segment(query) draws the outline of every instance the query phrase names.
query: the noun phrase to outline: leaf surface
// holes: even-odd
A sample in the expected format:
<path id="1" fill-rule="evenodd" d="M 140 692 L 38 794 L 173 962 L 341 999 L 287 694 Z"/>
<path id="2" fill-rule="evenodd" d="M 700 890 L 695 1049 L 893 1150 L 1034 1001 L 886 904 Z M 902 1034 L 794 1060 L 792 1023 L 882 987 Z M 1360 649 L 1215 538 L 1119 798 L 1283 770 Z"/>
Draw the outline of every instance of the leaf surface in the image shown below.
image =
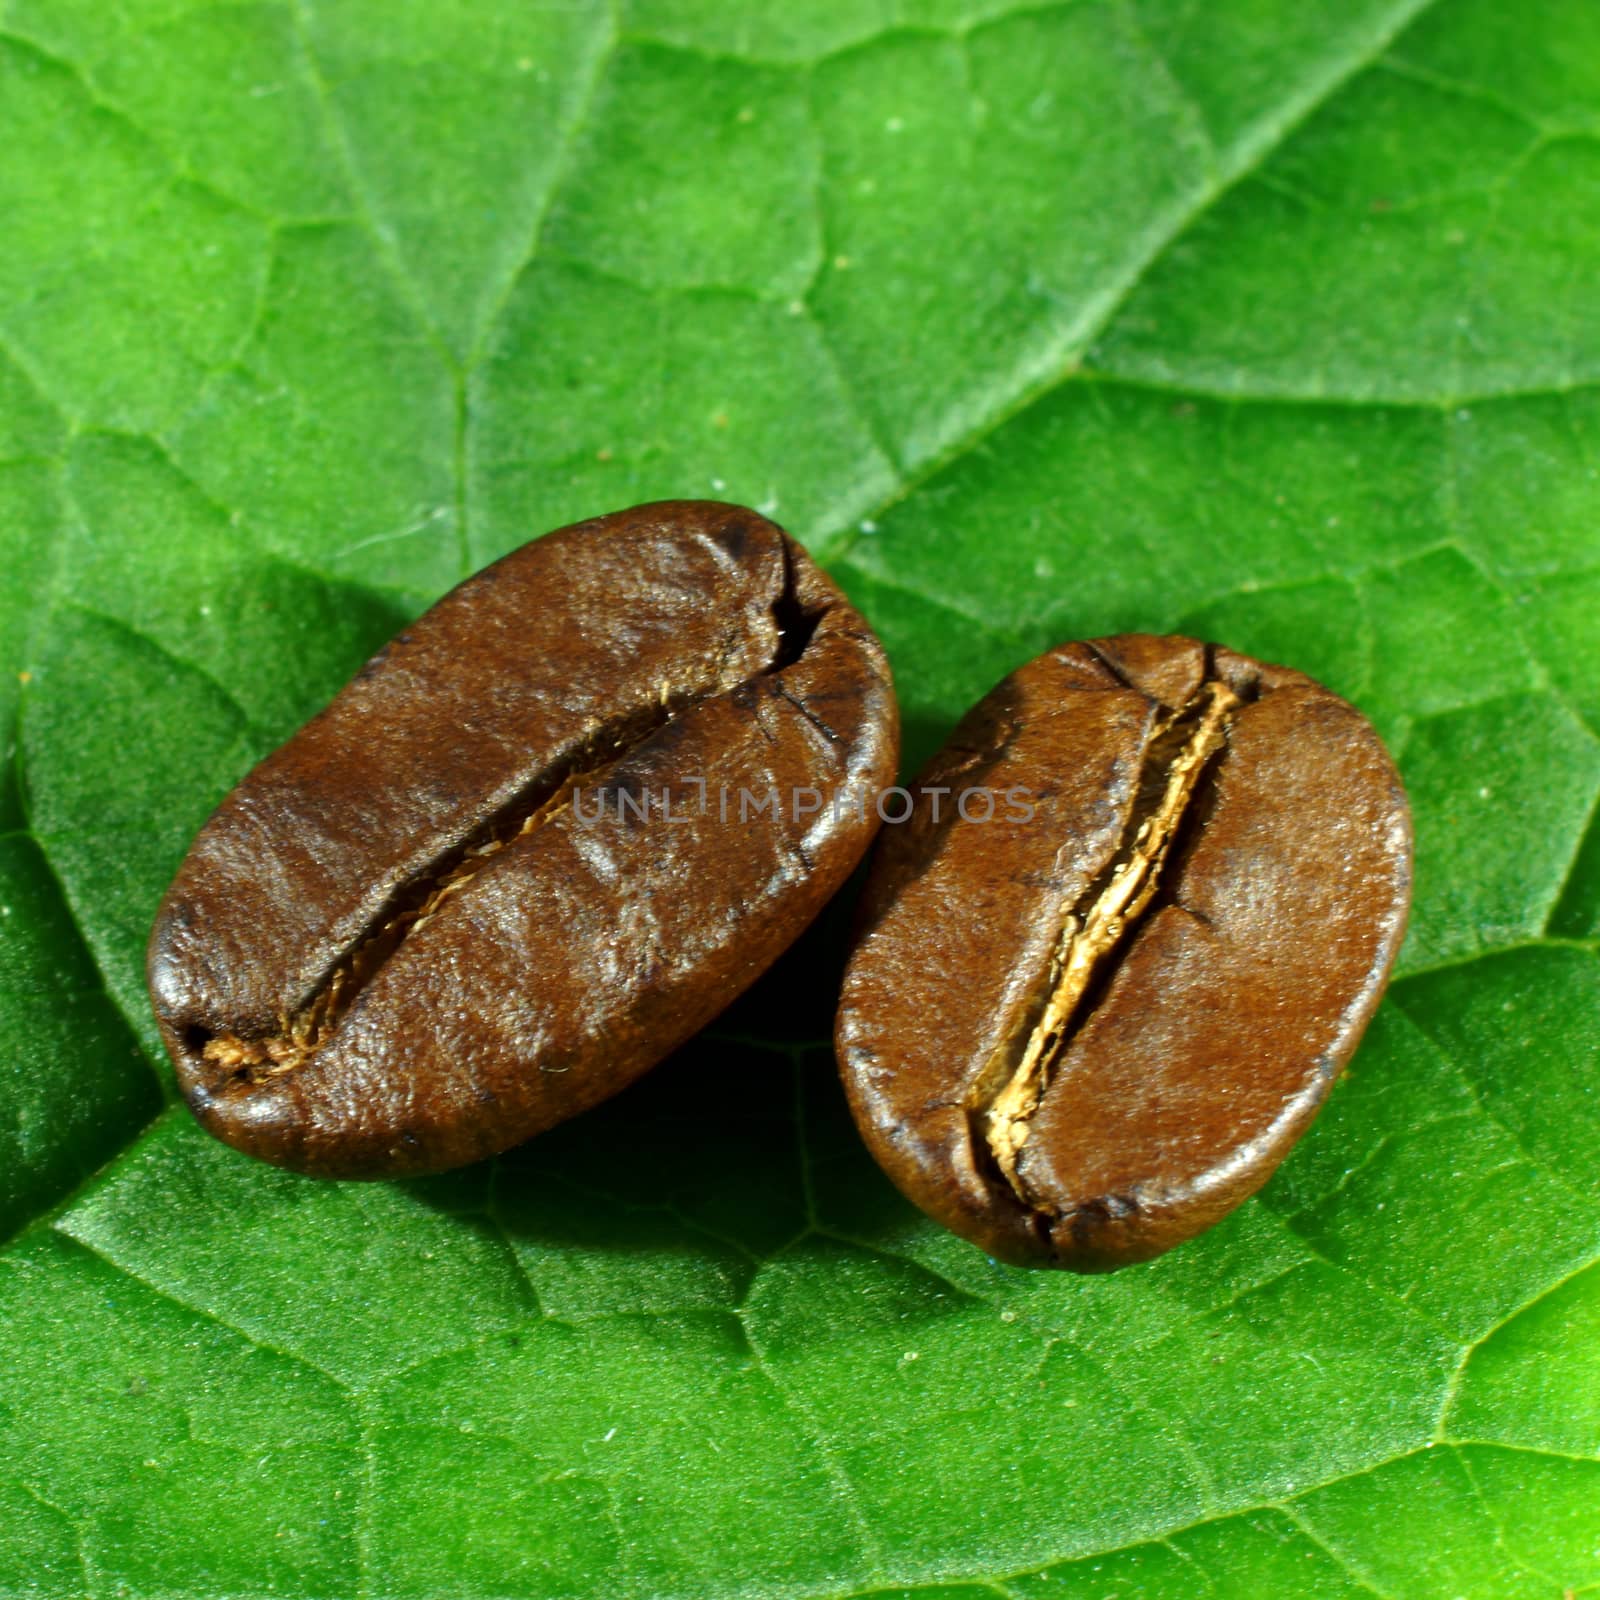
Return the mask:
<path id="1" fill-rule="evenodd" d="M 1550 1596 L 1600 1587 L 1600 282 L 1600 23 L 1569 0 L 1066 0 L 801 0 L 776 8 L 659 0 L 528 8 L 486 0 L 11 0 L 0 6 L 0 556 L 0 1237 L 0 1592 L 44 1596 L 1014 1596 Z M 157 899 L 208 809 L 395 630 L 468 572 L 550 526 L 653 497 L 740 499 L 784 521 L 842 579 L 891 649 L 914 764 L 998 676 L 1059 640 L 1127 629 L 1193 631 L 1315 673 L 1370 713 L 1402 763 L 1418 826 L 1417 903 L 1398 979 L 1328 1110 L 1266 1191 L 1198 1242 L 1106 1279 L 998 1267 L 908 1209 L 867 1159 L 844 1111 L 825 1040 L 848 908 L 839 907 L 707 1035 L 615 1102 L 496 1163 L 422 1183 L 332 1186 L 269 1170 L 208 1141 L 175 1103 L 143 990 L 142 946 Z"/>

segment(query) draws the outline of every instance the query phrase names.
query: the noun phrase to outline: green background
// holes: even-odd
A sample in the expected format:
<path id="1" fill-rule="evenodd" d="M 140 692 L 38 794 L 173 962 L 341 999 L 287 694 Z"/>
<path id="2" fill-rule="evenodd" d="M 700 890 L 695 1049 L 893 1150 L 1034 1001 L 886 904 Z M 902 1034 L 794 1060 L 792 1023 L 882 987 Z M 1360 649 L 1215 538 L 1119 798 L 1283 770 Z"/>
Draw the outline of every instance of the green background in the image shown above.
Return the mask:
<path id="1" fill-rule="evenodd" d="M 0 1238 L 0 1593 L 43 1596 L 850 1597 L 1548 1596 L 1600 1588 L 1600 9 L 1578 0 L 822 0 L 497 4 L 490 0 L 0 0 Z M 175 1104 L 142 989 L 142 944 L 158 897 L 208 808 L 403 622 L 470 570 L 549 526 L 650 498 L 705 494 L 753 503 L 802 536 L 883 632 L 919 758 L 999 675 L 1058 640 L 1123 629 L 1192 630 L 1311 671 L 1363 705 L 1393 746 L 1414 800 L 1419 863 L 1413 925 L 1390 996 L 1322 1120 L 1258 1200 L 1163 1261 L 1095 1280 L 1001 1269 L 912 1213 L 871 1166 L 844 1114 L 825 1041 L 843 921 L 834 914 L 711 1034 L 615 1103 L 496 1164 L 420 1184 L 327 1186 L 265 1169 L 207 1140 Z"/>

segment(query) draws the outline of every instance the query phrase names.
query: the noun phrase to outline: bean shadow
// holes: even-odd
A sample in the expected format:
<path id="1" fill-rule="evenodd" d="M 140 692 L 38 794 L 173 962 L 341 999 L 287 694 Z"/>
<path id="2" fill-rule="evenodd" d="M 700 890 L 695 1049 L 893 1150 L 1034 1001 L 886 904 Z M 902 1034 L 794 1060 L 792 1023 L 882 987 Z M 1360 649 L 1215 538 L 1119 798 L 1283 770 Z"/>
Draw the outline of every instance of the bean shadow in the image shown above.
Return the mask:
<path id="1" fill-rule="evenodd" d="M 925 713 L 910 711 L 903 716 L 901 735 L 901 783 L 909 782 L 949 738 L 958 719 L 929 712 Z"/>
<path id="2" fill-rule="evenodd" d="M 801 939 L 716 1022 L 620 1095 L 493 1161 L 403 1186 L 412 1197 L 500 1238 L 523 1260 L 546 1311 L 595 1310 L 597 1296 L 609 1311 L 728 1307 L 738 1303 L 759 1268 L 774 1257 L 821 1237 L 884 1252 L 916 1222 L 916 1213 L 880 1172 L 859 1138 L 838 1080 L 830 1039 L 861 871 Z"/>
<path id="3" fill-rule="evenodd" d="M 830 1037 L 866 870 L 865 862 L 783 957 L 715 1022 L 617 1097 L 489 1163 L 403 1185 L 415 1198 L 504 1241 L 523 1263 L 546 1311 L 646 1311 L 738 1305 L 759 1268 L 788 1251 L 830 1250 L 881 1260 L 892 1277 L 924 1276 L 904 1258 L 906 1240 L 928 1226 L 876 1166 L 854 1126 L 837 1072 Z M 910 714 L 903 725 L 901 778 L 904 784 L 950 736 L 953 718 Z M 951 1308 L 954 1301 L 929 1299 L 927 1315 Z"/>

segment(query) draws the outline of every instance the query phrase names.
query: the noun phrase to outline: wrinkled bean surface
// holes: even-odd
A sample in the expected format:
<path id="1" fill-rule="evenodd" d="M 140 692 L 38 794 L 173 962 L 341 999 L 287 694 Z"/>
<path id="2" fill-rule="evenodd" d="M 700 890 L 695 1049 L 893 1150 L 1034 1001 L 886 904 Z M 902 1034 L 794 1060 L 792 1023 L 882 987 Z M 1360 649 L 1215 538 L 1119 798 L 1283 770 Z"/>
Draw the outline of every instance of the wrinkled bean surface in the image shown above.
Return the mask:
<path id="1" fill-rule="evenodd" d="M 244 778 L 200 832 L 159 910 L 148 952 L 150 993 L 186 1099 L 207 1129 L 250 1154 L 313 1174 L 364 1178 L 442 1170 L 503 1150 L 613 1094 L 710 1020 L 772 962 L 846 877 L 868 843 L 874 811 L 790 799 L 892 781 L 898 726 L 886 661 L 871 630 L 797 545 L 755 512 L 710 502 L 665 502 L 567 527 L 525 546 L 460 585 L 371 660 L 327 708 Z M 719 813 L 719 790 L 781 801 L 747 818 Z"/>
<path id="2" fill-rule="evenodd" d="M 1410 890 L 1410 818 L 1396 771 L 1373 729 L 1352 706 L 1303 675 L 1186 638 L 1128 635 L 1058 647 L 1015 672 L 981 700 L 919 778 L 911 821 L 884 831 L 875 854 L 836 1029 L 840 1066 L 856 1118 L 874 1154 L 904 1192 L 932 1216 L 1005 1261 L 1099 1270 L 1151 1257 L 1211 1225 L 1262 1185 L 1315 1115 L 1373 1011 L 1402 936 Z M 955 797 L 973 787 L 1029 797 L 986 821 L 962 821 Z"/>

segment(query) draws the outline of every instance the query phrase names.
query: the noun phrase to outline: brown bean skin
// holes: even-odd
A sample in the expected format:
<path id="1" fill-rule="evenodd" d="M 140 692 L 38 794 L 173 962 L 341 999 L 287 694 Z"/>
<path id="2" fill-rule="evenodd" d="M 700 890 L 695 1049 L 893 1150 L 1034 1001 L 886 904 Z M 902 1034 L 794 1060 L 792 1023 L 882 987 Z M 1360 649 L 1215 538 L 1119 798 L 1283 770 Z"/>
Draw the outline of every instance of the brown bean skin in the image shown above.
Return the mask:
<path id="1" fill-rule="evenodd" d="M 795 819 L 791 791 L 892 782 L 899 728 L 888 667 L 873 632 L 794 542 L 754 511 L 710 502 L 661 502 L 564 528 L 525 546 L 461 584 L 369 662 L 331 704 L 241 781 L 200 832 L 159 910 L 147 952 L 150 994 L 185 1097 L 204 1127 L 247 1153 L 315 1176 L 377 1178 L 445 1170 L 506 1149 L 615 1093 L 711 1020 L 774 960 L 846 878 L 871 840 L 873 809 L 822 806 Z M 784 815 L 773 821 L 719 816 L 718 788 L 780 791 Z M 661 817 L 663 785 L 677 821 Z"/>
<path id="2" fill-rule="evenodd" d="M 1398 776 L 1376 733 L 1355 708 L 1303 675 L 1181 637 L 1127 635 L 1058 647 L 1013 673 L 972 709 L 918 779 L 910 822 L 884 829 L 873 857 L 835 1039 L 845 1087 L 862 1135 L 895 1184 L 928 1214 L 1003 1261 L 1095 1271 L 1151 1258 L 1209 1227 L 1262 1186 L 1315 1115 L 1375 1008 L 1404 931 L 1412 875 L 1409 814 Z M 1002 801 L 993 823 L 963 822 L 950 811 L 962 786 L 1027 790 L 1032 821 Z M 932 790 L 950 788 L 935 824 Z M 1150 897 L 1118 910 L 1135 885 Z"/>

